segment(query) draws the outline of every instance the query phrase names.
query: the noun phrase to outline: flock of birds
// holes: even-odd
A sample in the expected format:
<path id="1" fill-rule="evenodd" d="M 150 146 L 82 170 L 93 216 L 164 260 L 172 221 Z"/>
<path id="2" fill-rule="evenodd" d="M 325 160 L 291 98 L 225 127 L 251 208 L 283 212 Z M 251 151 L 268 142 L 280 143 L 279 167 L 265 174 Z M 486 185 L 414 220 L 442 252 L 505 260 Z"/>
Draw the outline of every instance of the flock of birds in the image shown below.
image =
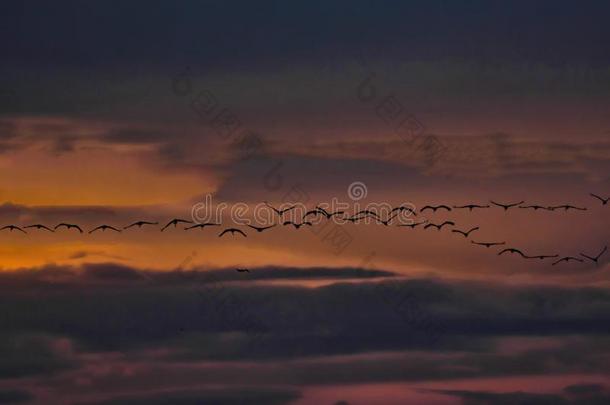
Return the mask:
<path id="1" fill-rule="evenodd" d="M 426 205 L 419 210 L 420 214 L 429 211 L 436 212 L 440 210 L 449 212 L 455 209 L 467 209 L 471 212 L 476 209 L 488 209 L 494 206 L 502 208 L 506 211 L 510 209 L 526 209 L 551 211 L 562 210 L 587 211 L 587 207 L 580 207 L 570 204 L 564 204 L 555 206 L 525 205 L 525 201 L 513 203 L 501 203 L 491 200 L 489 205 L 470 204 L 459 206 L 437 205 Z M 555 254 L 527 255 L 522 250 L 511 247 L 499 251 L 498 255 L 511 254 L 516 254 L 525 259 L 558 259 L 551 264 L 555 265 L 565 262 L 584 262 L 585 259 L 598 264 L 600 259 L 607 251 L 609 247 L 605 246 L 597 255 L 580 253 L 580 257 L 570 256 L 562 256 Z M 389 226 L 393 219 L 404 211 L 417 216 L 416 210 L 410 207 L 402 205 L 391 210 L 387 219 L 382 219 L 376 212 L 369 210 L 362 210 L 348 217 L 343 216 L 341 219 L 356 223 L 363 220 L 373 220 L 379 224 Z M 329 212 L 320 206 L 316 206 L 313 210 L 307 211 L 302 217 L 300 222 L 288 221 L 281 221 L 282 226 L 292 226 L 297 230 L 304 226 L 313 226 L 312 222 L 306 219 L 312 216 L 322 216 L 328 219 L 345 214 L 344 211 Z M 0 231 L 8 230 L 21 232 L 27 234 L 26 229 L 34 229 L 52 232 L 65 228 L 67 230 L 73 229 L 83 234 L 83 230 L 79 225 L 61 222 L 52 228 L 41 224 L 36 224 L 25 226 L 8 225 L 1 227 Z M 221 226 L 221 224 L 209 222 L 203 223 L 196 223 L 190 220 L 174 218 L 161 228 L 161 233 L 172 226 L 176 228 L 179 224 L 191 225 L 184 227 L 185 231 Z M 140 228 L 144 226 L 158 226 L 159 222 L 141 220 L 125 226 L 121 229 L 106 224 L 100 225 L 88 231 L 89 235 L 99 231 L 104 232 L 108 230 L 119 233 L 135 227 Z M 445 221 L 441 223 L 434 223 L 427 220 L 406 224 L 398 224 L 397 227 L 409 227 L 413 229 L 421 225 L 425 229 L 435 229 L 440 232 L 444 227 L 453 227 L 457 225 L 452 221 Z M 233 227 L 223 229 L 217 236 L 222 238 L 225 234 L 248 236 L 243 230 Z M 266 202 L 264 203 L 277 214 L 279 218 L 283 220 L 283 216 L 297 207 L 296 205 L 281 209 L 276 208 Z M 488 248 L 507 245 L 505 241 L 499 242 L 484 242 L 471 240 L 472 244 Z M 470 234 L 479 230 L 478 226 L 467 230 L 451 229 L 451 232 L 469 238 Z M 250 228 L 259 233 L 278 226 L 277 224 L 266 226 L 246 225 Z M 610 197 L 605 198 L 590 192 L 592 197 L 598 200 L 605 206 L 610 202 Z"/>

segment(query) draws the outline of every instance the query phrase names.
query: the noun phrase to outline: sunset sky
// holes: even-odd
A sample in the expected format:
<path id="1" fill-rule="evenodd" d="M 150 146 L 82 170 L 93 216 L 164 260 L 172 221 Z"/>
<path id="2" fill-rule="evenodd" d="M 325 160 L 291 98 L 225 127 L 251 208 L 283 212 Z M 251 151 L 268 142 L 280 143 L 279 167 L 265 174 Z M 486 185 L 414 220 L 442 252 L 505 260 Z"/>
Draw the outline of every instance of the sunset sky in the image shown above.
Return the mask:
<path id="1" fill-rule="evenodd" d="M 610 207 L 590 194 L 610 198 L 610 7 L 601 2 L 359 1 L 246 1 L 4 2 L 0 7 L 0 226 L 71 223 L 85 230 L 0 230 L 0 403 L 55 404 L 354 404 L 610 404 L 610 251 L 595 263 L 582 255 L 595 256 L 610 244 Z M 271 213 L 276 227 L 259 233 L 236 221 L 230 209 L 245 208 L 244 217 L 255 225 L 254 210 L 298 203 L 309 209 L 334 201 L 346 205 L 349 215 L 372 204 L 407 205 L 417 210 L 411 221 L 453 222 L 460 231 L 478 227 L 467 239 L 445 227 L 440 231 L 374 223 L 336 223 L 325 220 L 296 230 Z M 159 231 L 172 218 L 189 219 L 203 206 L 212 211 L 226 205 L 221 226 L 184 231 L 185 224 Z M 548 207 L 567 204 L 587 210 L 502 209 L 489 201 Z M 120 229 L 140 219 L 160 225 L 88 234 L 104 223 Z M 559 255 L 552 259 L 535 260 L 498 252 L 511 246 L 531 255 Z M 485 209 L 422 210 L 425 205 L 491 205 Z M 405 133 L 436 143 L 432 157 Z M 247 237 L 218 234 L 233 225 L 247 232 Z M 364 186 L 366 197 L 357 200 L 350 191 L 356 182 Z M 506 242 L 487 249 L 470 242 Z M 555 260 L 570 256 L 582 260 L 552 265 Z"/>

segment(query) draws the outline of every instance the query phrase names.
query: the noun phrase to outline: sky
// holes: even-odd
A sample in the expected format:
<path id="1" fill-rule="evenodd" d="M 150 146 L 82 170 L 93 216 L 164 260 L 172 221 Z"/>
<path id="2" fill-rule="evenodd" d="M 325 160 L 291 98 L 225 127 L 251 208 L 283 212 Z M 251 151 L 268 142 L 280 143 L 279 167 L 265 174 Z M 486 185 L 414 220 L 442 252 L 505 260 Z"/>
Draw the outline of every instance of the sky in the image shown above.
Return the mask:
<path id="1" fill-rule="evenodd" d="M 0 403 L 59 404 L 452 404 L 601 404 L 610 401 L 609 364 L 610 252 L 590 261 L 609 244 L 609 207 L 593 196 L 610 197 L 610 29 L 606 21 L 610 7 L 603 2 L 533 1 L 371 1 L 297 2 L 261 1 L 3 2 L 0 16 L 0 226 L 78 224 L 84 231 L 0 230 Z M 411 206 L 415 214 L 401 215 L 386 226 L 375 220 L 339 223 L 321 218 L 298 229 L 281 223 L 302 218 L 279 216 L 268 208 L 295 205 L 309 211 L 320 204 L 352 213 L 374 206 Z M 184 232 L 185 223 L 158 230 L 174 217 L 203 223 L 203 217 L 223 224 Z M 582 209 L 502 209 L 490 201 L 544 207 L 568 204 Z M 559 256 L 535 261 L 499 251 L 513 246 L 528 255 Z M 425 223 L 455 222 L 441 230 L 424 229 Z M 233 225 L 248 235 L 217 235 Z M 88 233 L 103 223 L 123 230 Z M 160 224 L 122 229 L 140 219 Z M 260 234 L 246 224 L 276 225 Z M 491 206 L 471 211 L 452 207 L 470 204 Z M 505 242 L 487 249 L 471 242 Z M 425 206 L 443 204 L 453 209 L 424 210 Z M 467 237 L 450 231 L 476 229 Z M 551 265 L 562 257 L 580 260 Z"/>

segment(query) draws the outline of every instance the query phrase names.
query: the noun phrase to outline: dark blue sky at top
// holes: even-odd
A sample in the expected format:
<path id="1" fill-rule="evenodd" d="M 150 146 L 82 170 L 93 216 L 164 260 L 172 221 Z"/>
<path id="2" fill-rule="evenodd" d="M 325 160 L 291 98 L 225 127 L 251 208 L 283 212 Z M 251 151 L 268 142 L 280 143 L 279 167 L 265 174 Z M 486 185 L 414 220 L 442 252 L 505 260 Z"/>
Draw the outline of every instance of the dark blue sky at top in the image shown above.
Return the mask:
<path id="1" fill-rule="evenodd" d="M 142 64 L 153 69 L 187 62 L 204 68 L 245 70 L 293 65 L 325 64 L 329 61 L 352 59 L 363 52 L 377 60 L 398 61 L 458 59 L 483 64 L 517 62 L 562 65 L 577 63 L 604 67 L 610 60 L 610 2 L 538 1 L 501 2 L 497 1 L 358 1 L 214 1 L 120 1 L 96 2 L 74 1 L 16 1 L 0 5 L 0 52 L 5 68 L 102 68 L 114 65 Z"/>

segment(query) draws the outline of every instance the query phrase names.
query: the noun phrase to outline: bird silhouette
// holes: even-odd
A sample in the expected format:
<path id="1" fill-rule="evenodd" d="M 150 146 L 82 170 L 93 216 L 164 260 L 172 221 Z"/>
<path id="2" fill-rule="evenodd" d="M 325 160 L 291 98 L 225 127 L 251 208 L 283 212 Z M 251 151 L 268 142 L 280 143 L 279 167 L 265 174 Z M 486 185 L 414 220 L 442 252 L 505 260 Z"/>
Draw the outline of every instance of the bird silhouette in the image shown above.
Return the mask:
<path id="1" fill-rule="evenodd" d="M 294 205 L 284 209 L 277 209 L 265 201 L 265 205 L 272 209 L 278 216 L 282 216 L 283 214 L 296 208 L 296 205 Z"/>
<path id="2" fill-rule="evenodd" d="M 311 210 L 306 212 L 303 216 L 302 219 L 304 219 L 308 217 L 309 216 L 316 216 L 321 215 L 326 216 L 324 212 L 316 208 L 316 209 Z"/>
<path id="3" fill-rule="evenodd" d="M 344 213 L 344 211 L 340 211 L 330 212 L 319 206 L 315 206 L 317 207 L 315 209 L 323 215 L 328 219 L 329 219 L 333 216 L 338 215 L 340 215 Z"/>
<path id="4" fill-rule="evenodd" d="M 529 259 L 537 259 L 541 260 L 549 258 L 555 258 L 560 256 L 556 254 L 554 255 L 538 255 L 530 256 L 528 255 L 524 258 Z"/>
<path id="5" fill-rule="evenodd" d="M 395 215 L 391 216 L 385 220 L 379 219 L 376 220 L 378 224 L 382 224 L 386 226 L 389 226 L 390 222 L 399 214 L 397 212 Z"/>
<path id="6" fill-rule="evenodd" d="M 607 205 L 610 200 L 610 197 L 606 198 L 604 198 L 595 194 L 591 193 L 590 194 L 591 196 L 601 201 L 602 205 Z"/>
<path id="7" fill-rule="evenodd" d="M 241 236 L 247 237 L 247 236 L 244 232 L 239 229 L 235 228 L 228 228 L 224 230 L 218 235 L 218 237 L 222 237 L 223 235 L 227 233 L 232 233 L 230 234 L 234 235 L 237 233 L 243 235 Z"/>
<path id="8" fill-rule="evenodd" d="M 415 210 L 413 208 L 402 205 L 394 208 L 390 211 L 390 215 L 394 213 L 395 212 L 401 212 L 406 211 L 411 213 L 415 216 L 417 216 L 417 214 Z"/>
<path id="9" fill-rule="evenodd" d="M 355 223 L 363 219 L 367 218 L 366 216 L 364 217 L 356 217 L 346 218 L 344 219 L 353 223 Z"/>
<path id="10" fill-rule="evenodd" d="M 527 258 L 527 257 L 521 250 L 513 248 L 507 248 L 498 253 L 498 255 L 501 255 L 505 253 L 518 254 L 522 256 L 523 258 Z"/>
<path id="11" fill-rule="evenodd" d="M 242 273 L 240 272 L 245 272 L 250 273 L 249 269 L 245 268 L 237 268 L 236 271 Z"/>
<path id="12" fill-rule="evenodd" d="M 292 221 L 286 221 L 282 224 L 285 226 L 289 225 L 293 225 L 295 229 L 299 229 L 301 226 L 306 225 L 311 226 L 313 225 L 311 222 L 305 221 L 299 224 Z"/>
<path id="13" fill-rule="evenodd" d="M 124 230 L 129 229 L 135 226 L 136 226 L 139 228 L 140 228 L 145 225 L 157 225 L 160 223 L 156 222 L 140 221 L 137 221 L 123 228 Z"/>
<path id="14" fill-rule="evenodd" d="M 487 248 L 489 248 L 493 246 L 499 246 L 504 245 L 507 243 L 505 242 L 481 242 L 471 241 L 471 243 L 477 245 L 484 246 Z"/>
<path id="15" fill-rule="evenodd" d="M 455 223 L 451 221 L 444 221 L 444 222 L 440 224 L 429 223 L 423 227 L 425 228 L 423 229 L 427 229 L 431 227 L 435 227 L 439 231 L 446 225 L 456 226 L 455 225 Z"/>
<path id="16" fill-rule="evenodd" d="M 532 209 L 536 211 L 540 209 L 543 210 L 551 211 L 551 209 L 552 208 L 538 205 L 528 205 L 526 206 L 520 206 L 517 208 L 524 209 Z"/>
<path id="17" fill-rule="evenodd" d="M 8 225 L 1 228 L 0 227 L 0 231 L 8 229 L 11 233 L 14 229 L 15 230 L 19 231 L 25 234 L 27 234 L 28 233 L 19 227 L 14 225 Z"/>
<path id="18" fill-rule="evenodd" d="M 107 225 L 103 224 L 105 225 L 101 225 L 89 231 L 89 234 L 91 234 L 99 230 L 100 230 L 103 232 L 105 232 L 107 230 L 111 230 L 119 233 L 122 232 L 122 231 L 112 226 Z"/>
<path id="19" fill-rule="evenodd" d="M 564 257 L 558 260 L 552 264 L 554 266 L 562 262 L 568 262 L 572 261 L 583 262 L 583 260 L 581 259 L 569 256 L 568 257 Z"/>
<path id="20" fill-rule="evenodd" d="M 601 256 L 607 251 L 608 247 L 606 245 L 603 250 L 596 256 L 594 257 L 581 253 L 579 254 L 582 256 L 598 264 L 598 262 Z"/>
<path id="21" fill-rule="evenodd" d="M 426 219 L 426 221 L 416 222 L 418 223 L 406 224 L 399 224 L 396 226 L 401 227 L 410 227 L 413 229 L 420 225 L 429 223 L 428 222 Z"/>
<path id="22" fill-rule="evenodd" d="M 548 207 L 549 210 L 554 211 L 558 209 L 564 209 L 564 211 L 568 211 L 570 209 L 576 210 L 585 211 L 588 209 L 574 206 L 569 204 L 563 204 L 565 205 L 552 206 Z"/>
<path id="23" fill-rule="evenodd" d="M 466 238 L 468 238 L 470 234 L 471 233 L 475 231 L 481 229 L 478 227 L 474 227 L 467 231 L 463 231 L 458 229 L 453 229 L 452 232 L 461 234 Z"/>
<path id="24" fill-rule="evenodd" d="M 517 203 L 506 204 L 494 202 L 493 200 L 490 200 L 491 203 L 499 207 L 502 207 L 506 211 L 511 208 L 518 206 L 524 203 L 526 201 L 521 201 Z"/>
<path id="25" fill-rule="evenodd" d="M 468 209 L 472 212 L 475 209 L 486 209 L 491 207 L 488 205 L 468 204 L 469 205 L 457 206 L 453 206 L 454 209 Z"/>
<path id="26" fill-rule="evenodd" d="M 175 218 L 168 222 L 161 230 L 161 232 L 162 232 L 170 226 L 172 225 L 175 227 L 176 227 L 178 223 L 192 224 L 193 222 L 193 221 Z"/>
<path id="27" fill-rule="evenodd" d="M 440 205 L 434 206 L 430 205 L 426 205 L 419 211 L 422 212 L 423 212 L 429 209 L 435 212 L 440 209 L 444 209 L 448 211 L 450 211 L 452 210 L 449 206 L 445 205 Z"/>
<path id="28" fill-rule="evenodd" d="M 70 229 L 75 229 L 77 230 L 81 233 L 83 233 L 83 231 L 78 225 L 65 223 L 60 223 L 54 227 L 54 230 L 56 230 L 62 227 L 64 227 L 69 230 Z"/>
<path id="29" fill-rule="evenodd" d="M 275 225 L 272 225 L 264 227 L 260 227 L 252 225 L 246 225 L 249 227 L 255 230 L 259 233 L 271 228 L 275 227 L 277 225 L 273 224 Z"/>
<path id="30" fill-rule="evenodd" d="M 371 215 L 376 219 L 381 219 L 377 213 L 373 211 L 367 210 L 362 210 L 352 216 L 352 218 L 358 217 L 362 214 L 364 214 L 366 218 L 366 216 L 371 216 Z"/>
<path id="31" fill-rule="evenodd" d="M 55 232 L 55 231 L 51 229 L 44 225 L 40 224 L 35 224 L 33 225 L 25 226 L 24 229 L 35 228 L 39 230 L 46 230 L 51 232 Z"/>
<path id="32" fill-rule="evenodd" d="M 185 232 L 186 231 L 197 228 L 201 228 L 202 230 L 207 226 L 219 226 L 222 224 L 212 223 L 203 223 L 201 224 L 195 224 L 195 225 L 184 228 Z"/>

